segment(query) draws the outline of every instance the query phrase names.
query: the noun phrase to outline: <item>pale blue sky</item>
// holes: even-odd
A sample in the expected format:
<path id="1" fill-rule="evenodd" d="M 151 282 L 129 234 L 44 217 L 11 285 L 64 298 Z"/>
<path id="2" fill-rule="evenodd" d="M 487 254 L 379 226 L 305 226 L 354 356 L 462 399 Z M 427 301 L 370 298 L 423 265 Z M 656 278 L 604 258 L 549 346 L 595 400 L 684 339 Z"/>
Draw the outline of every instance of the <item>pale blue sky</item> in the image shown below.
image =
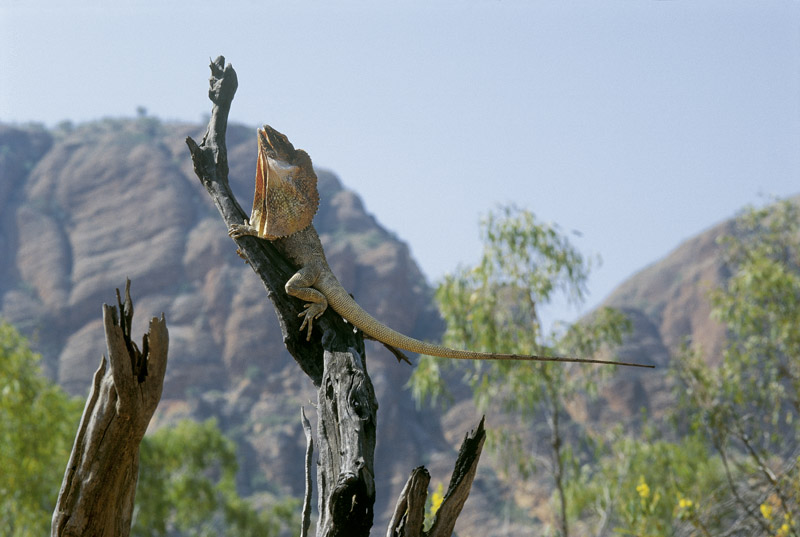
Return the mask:
<path id="1" fill-rule="evenodd" d="M 206 94 L 209 58 L 222 54 L 237 68 L 240 84 L 231 119 L 254 126 L 268 122 L 309 152 L 317 165 L 336 171 L 346 186 L 360 193 L 369 211 L 407 243 L 432 283 L 459 263 L 472 263 L 479 257 L 478 217 L 500 203 L 513 202 L 582 235 L 574 240 L 585 254 L 601 254 L 604 263 L 591 277 L 588 308 L 604 298 L 623 279 L 669 252 L 682 240 L 727 217 L 747 203 L 760 203 L 759 194 L 790 195 L 800 192 L 800 10 L 799 1 L 678 0 L 321 2 L 208 1 L 82 2 L 3 0 L 0 6 L 0 121 L 56 123 L 65 119 L 80 122 L 108 116 L 133 116 L 138 105 L 164 120 L 198 121 L 211 110 Z M 558 316 L 572 316 L 576 312 L 555 307 Z"/>

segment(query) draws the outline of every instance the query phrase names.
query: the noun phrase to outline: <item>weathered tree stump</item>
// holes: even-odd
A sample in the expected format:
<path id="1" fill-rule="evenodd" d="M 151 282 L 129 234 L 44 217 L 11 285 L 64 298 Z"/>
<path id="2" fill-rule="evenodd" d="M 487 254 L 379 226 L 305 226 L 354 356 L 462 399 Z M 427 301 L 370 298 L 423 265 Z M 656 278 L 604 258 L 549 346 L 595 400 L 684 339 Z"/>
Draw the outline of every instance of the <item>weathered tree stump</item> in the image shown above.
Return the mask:
<path id="1" fill-rule="evenodd" d="M 373 387 L 366 370 L 363 352 L 352 349 L 348 352 L 326 352 L 324 358 L 324 371 L 323 380 L 318 392 L 318 426 L 319 460 L 318 473 L 319 495 L 319 517 L 317 535 L 335 536 L 342 535 L 368 535 L 373 522 L 373 507 L 375 499 L 374 466 L 374 453 L 376 438 L 376 415 L 378 406 Z"/>
<path id="2" fill-rule="evenodd" d="M 103 316 L 109 360 L 104 356 L 94 376 L 91 391 L 85 407 L 53 515 L 51 533 L 52 537 L 83 536 L 110 537 L 126 537 L 130 533 L 139 461 L 139 445 L 160 399 L 167 362 L 168 333 L 164 317 L 151 319 L 148 332 L 144 335 L 141 352 L 132 340 L 130 332 L 133 310 L 129 280 L 126 284 L 124 305 L 117 290 L 118 307 L 103 305 Z"/>

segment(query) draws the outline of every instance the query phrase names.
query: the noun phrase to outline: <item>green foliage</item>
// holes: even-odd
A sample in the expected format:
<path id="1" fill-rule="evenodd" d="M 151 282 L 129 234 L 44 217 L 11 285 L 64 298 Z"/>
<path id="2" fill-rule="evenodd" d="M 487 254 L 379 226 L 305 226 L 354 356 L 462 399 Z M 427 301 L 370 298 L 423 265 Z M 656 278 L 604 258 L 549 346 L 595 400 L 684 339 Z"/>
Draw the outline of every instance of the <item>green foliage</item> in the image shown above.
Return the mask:
<path id="1" fill-rule="evenodd" d="M 530 421 L 534 427 L 546 417 L 550 431 L 536 430 L 537 438 L 549 432 L 552 447 L 549 466 L 554 482 L 554 509 L 560 510 L 558 534 L 567 535 L 568 523 L 581 525 L 583 533 L 656 536 L 681 535 L 742 535 L 797 536 L 800 513 L 800 418 L 800 208 L 788 201 L 743 213 L 722 243 L 730 278 L 725 287 L 712 293 L 713 316 L 728 328 L 728 344 L 721 359 L 707 359 L 701 349 L 687 347 L 675 357 L 669 376 L 680 402 L 673 411 L 674 432 L 651 426 L 645 417 L 640 435 L 616 429 L 610 433 L 589 433 L 564 424 L 565 401 L 577 393 L 592 395 L 607 368 L 586 370 L 576 367 L 511 363 L 478 363 L 465 374 L 480 409 L 498 407 Z M 484 256 L 478 266 L 460 271 L 444 280 L 437 293 L 447 325 L 447 344 L 497 352 L 593 355 L 619 343 L 629 325 L 618 311 L 598 311 L 590 320 L 543 335 L 536 309 L 551 300 L 556 289 L 579 301 L 589 266 L 557 231 L 537 223 L 529 213 L 508 208 L 484 221 Z M 417 397 L 442 395 L 442 363 L 425 358 L 415 374 L 412 386 Z M 503 430 L 492 432 L 496 445 L 506 447 L 505 455 L 529 473 L 537 453 Z M 570 446 L 560 444 L 567 428 Z"/>
<path id="2" fill-rule="evenodd" d="M 616 427 L 598 445 L 595 459 L 581 467 L 579 475 L 567 485 L 571 517 L 586 520 L 593 534 L 601 534 L 601 528 L 610 528 L 623 535 L 637 535 L 660 536 L 674 535 L 688 525 L 704 533 L 712 523 L 700 516 L 719 499 L 717 493 L 724 484 L 721 462 L 712 452 L 702 436 L 696 433 L 676 440 L 665 439 L 654 429 L 646 425 L 639 438 L 635 438 Z"/>
<path id="3" fill-rule="evenodd" d="M 800 432 L 797 416 L 800 409 L 800 259 L 800 209 L 788 200 L 766 208 L 749 210 L 737 220 L 733 233 L 722 241 L 731 275 L 726 287 L 713 293 L 713 315 L 727 326 L 729 342 L 720 367 L 711 369 L 698 350 L 688 350 L 678 357 L 674 371 L 679 380 L 683 412 L 694 431 L 703 432 L 720 457 L 727 475 L 730 499 L 746 517 L 738 525 L 772 535 L 798 535 L 794 523 L 800 516 L 800 495 L 798 490 L 797 449 Z"/>
<path id="4" fill-rule="evenodd" d="M 784 416 L 786 411 L 800 406 L 800 349 L 800 240 L 800 209 L 787 200 L 770 207 L 747 212 L 737 222 L 736 234 L 723 240 L 732 274 L 726 289 L 718 290 L 713 296 L 714 316 L 727 326 L 732 341 L 725 354 L 721 387 L 732 402 L 740 404 L 744 401 L 768 411 L 762 418 L 774 427 Z"/>
<path id="5" fill-rule="evenodd" d="M 676 357 L 669 373 L 680 403 L 672 415 L 678 437 L 667 440 L 646 425 L 639 438 L 619 433 L 599 444 L 597 460 L 581 469 L 580 477 L 567 486 L 572 516 L 587 520 L 592 531 L 600 534 L 603 527 L 624 535 L 668 536 L 677 534 L 798 536 L 796 522 L 800 513 L 800 474 L 798 470 L 798 429 L 800 354 L 800 209 L 788 201 L 760 209 L 750 209 L 736 221 L 731 234 L 721 240 L 730 277 L 726 285 L 712 294 L 713 316 L 723 322 L 728 331 L 728 342 L 719 366 L 710 366 L 701 349 L 685 347 Z"/>
<path id="6" fill-rule="evenodd" d="M 532 213 L 511 206 L 489 215 L 482 223 L 483 255 L 478 265 L 447 276 L 437 289 L 436 297 L 448 327 L 443 340 L 446 345 L 475 350 L 517 354 L 593 356 L 618 344 L 630 325 L 622 314 L 610 309 L 602 310 L 585 322 L 544 333 L 538 314 L 539 307 L 548 303 L 561 291 L 572 302 L 580 302 L 584 296 L 590 264 L 558 229 L 538 222 Z M 598 381 L 613 368 L 582 368 L 573 364 L 555 364 L 509 361 L 475 362 L 465 368 L 465 378 L 471 387 L 478 408 L 484 411 L 493 408 L 533 422 L 547 418 L 551 448 L 545 448 L 545 456 L 552 459 L 552 475 L 558 492 L 578 464 L 579 454 L 562 442 L 565 400 L 579 393 L 595 394 Z M 499 451 L 525 475 L 531 474 L 536 459 L 543 455 L 523 446 L 515 432 L 508 430 L 490 430 L 490 446 Z M 412 392 L 417 399 L 446 397 L 442 373 L 447 362 L 427 357 L 421 360 L 411 379 Z M 556 503 L 562 508 L 561 533 L 566 534 L 565 499 L 561 493 Z M 581 431 L 573 432 L 580 440 Z"/>
<path id="7" fill-rule="evenodd" d="M 223 436 L 214 420 L 198 423 L 186 420 L 171 428 L 164 428 L 144 438 L 141 449 L 141 467 L 132 535 L 151 536 L 175 535 L 197 537 L 225 535 L 236 536 L 278 536 L 283 527 L 300 528 L 292 513 L 296 511 L 297 503 L 291 500 L 277 505 L 268 512 L 258 512 L 249 503 L 238 496 L 235 486 L 237 466 L 235 444 Z"/>
<path id="8" fill-rule="evenodd" d="M 213 420 L 201 424 L 185 420 L 174 427 L 162 429 L 143 439 L 140 452 L 140 475 L 137 488 L 133 535 L 188 537 L 212 535 L 272 536 L 300 526 L 295 515 L 298 505 L 294 499 L 276 503 L 267 510 L 256 511 L 250 502 L 239 497 L 235 488 L 237 466 L 235 445 L 221 433 Z M 69 398 L 60 388 L 43 377 L 39 369 L 40 356 L 32 352 L 23 337 L 8 323 L 0 321 L 0 519 L 3 525 L 3 534 L 12 537 L 31 537 L 49 534 L 51 518 L 82 410 L 82 398 Z"/>
<path id="9" fill-rule="evenodd" d="M 480 264 L 471 268 L 460 268 L 455 274 L 447 275 L 437 289 L 436 298 L 447 325 L 443 343 L 450 346 L 502 353 L 531 354 L 575 354 L 590 356 L 619 343 L 630 325 L 622 314 L 610 309 L 602 310 L 588 322 L 570 326 L 564 332 L 553 331 L 544 335 L 538 316 L 538 309 L 551 301 L 557 291 L 563 291 L 571 301 L 583 300 L 590 264 L 557 228 L 537 222 L 532 212 L 507 207 L 488 216 L 481 225 L 484 250 Z M 523 412 L 527 417 L 536 412 L 538 403 L 546 397 L 546 382 L 559 384 L 561 393 L 573 392 L 592 384 L 597 379 L 574 374 L 571 366 L 502 361 L 489 363 L 474 361 L 474 370 L 467 375 L 480 408 L 486 409 L 490 402 L 501 402 L 506 410 Z M 423 357 L 412 378 L 411 387 L 417 400 L 445 395 L 441 374 L 448 362 Z M 602 374 L 602 368 L 592 368 L 593 373 Z"/>
<path id="10" fill-rule="evenodd" d="M 39 536 L 49 534 L 50 521 L 80 415 L 82 402 L 68 397 L 65 393 L 42 376 L 39 367 L 41 357 L 31 351 L 24 338 L 8 322 L 0 321 L 0 516 L 7 535 L 15 537 Z"/>
<path id="11" fill-rule="evenodd" d="M 556 228 L 537 222 L 532 213 L 508 206 L 497 213 L 490 213 L 480 226 L 484 250 L 479 264 L 472 268 L 462 268 L 453 275 L 448 275 L 437 290 L 436 298 L 447 324 L 445 343 L 463 345 L 469 348 L 504 352 L 535 353 L 541 350 L 542 330 L 539 322 L 537 308 L 549 302 L 558 289 L 574 300 L 582 300 L 584 293 L 589 264 L 583 257 Z"/>

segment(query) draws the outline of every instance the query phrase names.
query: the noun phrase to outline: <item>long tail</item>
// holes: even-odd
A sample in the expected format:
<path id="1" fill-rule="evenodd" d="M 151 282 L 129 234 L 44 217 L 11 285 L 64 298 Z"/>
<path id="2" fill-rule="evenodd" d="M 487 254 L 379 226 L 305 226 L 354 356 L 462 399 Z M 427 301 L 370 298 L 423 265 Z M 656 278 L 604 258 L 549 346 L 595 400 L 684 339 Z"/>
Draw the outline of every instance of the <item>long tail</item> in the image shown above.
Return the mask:
<path id="1" fill-rule="evenodd" d="M 415 353 L 445 358 L 458 359 L 485 360 L 510 360 L 575 363 L 587 363 L 651 368 L 655 365 L 615 361 L 566 357 L 523 355 L 495 353 L 486 353 L 454 349 L 439 345 L 424 342 L 395 331 L 377 320 L 357 304 L 355 300 L 339 285 L 325 287 L 322 291 L 328 299 L 330 307 L 352 324 L 370 337 L 385 344 Z"/>

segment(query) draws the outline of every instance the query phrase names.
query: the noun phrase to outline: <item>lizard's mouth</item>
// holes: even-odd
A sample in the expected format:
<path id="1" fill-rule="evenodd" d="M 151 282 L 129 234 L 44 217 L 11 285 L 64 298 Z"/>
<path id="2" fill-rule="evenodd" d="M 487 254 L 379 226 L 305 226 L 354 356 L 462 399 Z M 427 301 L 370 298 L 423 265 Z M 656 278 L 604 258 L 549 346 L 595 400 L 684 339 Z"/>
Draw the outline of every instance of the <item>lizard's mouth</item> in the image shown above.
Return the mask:
<path id="1" fill-rule="evenodd" d="M 271 173 L 276 174 L 282 178 L 293 171 L 296 171 L 296 167 L 292 162 L 293 146 L 292 153 L 286 154 L 279 149 L 286 149 L 281 146 L 280 133 L 276 133 L 280 136 L 275 136 L 276 131 L 272 130 L 272 136 L 270 136 L 270 130 L 264 129 L 258 129 L 260 150 L 266 158 L 267 164 Z"/>
<path id="2" fill-rule="evenodd" d="M 258 130 L 259 138 L 259 150 L 263 152 L 269 159 L 284 163 L 284 164 L 292 162 L 295 150 L 288 138 L 268 125 L 264 125 L 264 127 Z"/>

